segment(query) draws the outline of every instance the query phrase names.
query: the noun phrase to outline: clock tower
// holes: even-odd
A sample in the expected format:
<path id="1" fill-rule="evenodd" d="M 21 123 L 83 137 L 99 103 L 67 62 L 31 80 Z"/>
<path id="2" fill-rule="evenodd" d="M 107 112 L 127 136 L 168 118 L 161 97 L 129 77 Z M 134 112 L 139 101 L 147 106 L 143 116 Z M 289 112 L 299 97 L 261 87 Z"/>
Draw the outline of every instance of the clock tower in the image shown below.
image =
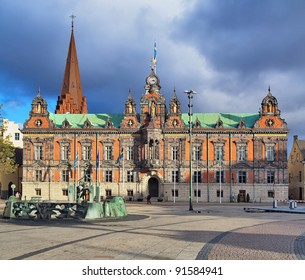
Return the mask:
<path id="1" fill-rule="evenodd" d="M 145 92 L 141 97 L 140 106 L 141 109 L 140 118 L 141 125 L 146 126 L 152 125 L 156 128 L 160 128 L 160 129 L 164 128 L 165 121 L 166 115 L 166 107 L 165 100 L 164 96 L 160 93 L 160 89 L 161 89 L 159 77 L 155 73 L 153 69 L 146 79 Z"/>

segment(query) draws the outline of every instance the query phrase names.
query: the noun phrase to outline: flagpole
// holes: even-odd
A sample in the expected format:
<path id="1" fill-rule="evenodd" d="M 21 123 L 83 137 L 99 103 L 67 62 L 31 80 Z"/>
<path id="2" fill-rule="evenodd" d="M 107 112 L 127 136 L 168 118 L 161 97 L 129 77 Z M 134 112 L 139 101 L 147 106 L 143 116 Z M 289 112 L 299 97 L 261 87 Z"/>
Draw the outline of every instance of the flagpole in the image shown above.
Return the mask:
<path id="1" fill-rule="evenodd" d="M 100 192 L 99 179 L 99 175 L 100 159 L 100 155 L 98 147 L 96 150 L 97 154 L 96 155 L 96 188 L 95 190 L 96 202 L 100 202 Z"/>
<path id="2" fill-rule="evenodd" d="M 116 161 L 115 162 L 116 164 L 120 164 L 118 166 L 119 170 L 118 185 L 118 195 L 120 195 L 120 180 L 121 172 L 120 163 L 120 159 L 123 158 L 122 169 L 123 167 L 123 172 L 122 176 L 123 188 L 124 186 L 124 149 L 122 148 L 121 147 L 119 155 Z"/>
<path id="3" fill-rule="evenodd" d="M 73 166 L 74 172 L 73 176 L 74 182 L 74 189 L 73 200 L 77 201 L 77 194 L 76 179 L 76 160 L 77 156 L 76 154 L 77 150 L 76 145 L 76 134 L 74 134 L 74 162 Z"/>
<path id="4" fill-rule="evenodd" d="M 122 159 L 122 165 L 123 169 L 122 167 L 123 171 L 122 177 L 122 181 L 123 185 L 122 183 L 123 189 L 124 191 L 125 187 L 124 189 L 125 185 L 124 178 L 124 150 L 122 150 L 123 154 Z M 120 197 L 120 192 L 119 195 Z"/>
<path id="5" fill-rule="evenodd" d="M 175 195 L 176 189 L 176 156 L 174 153 L 175 158 L 174 159 L 174 204 L 176 201 L 176 193 Z"/>
<path id="6" fill-rule="evenodd" d="M 78 166 L 77 175 L 77 183 L 79 181 L 80 177 L 80 164 L 79 166 L 80 159 L 79 158 L 80 154 L 78 154 L 78 161 L 77 162 Z"/>
<path id="7" fill-rule="evenodd" d="M 100 185 L 100 154 L 99 152 L 99 157 L 98 170 L 98 182 Z"/>

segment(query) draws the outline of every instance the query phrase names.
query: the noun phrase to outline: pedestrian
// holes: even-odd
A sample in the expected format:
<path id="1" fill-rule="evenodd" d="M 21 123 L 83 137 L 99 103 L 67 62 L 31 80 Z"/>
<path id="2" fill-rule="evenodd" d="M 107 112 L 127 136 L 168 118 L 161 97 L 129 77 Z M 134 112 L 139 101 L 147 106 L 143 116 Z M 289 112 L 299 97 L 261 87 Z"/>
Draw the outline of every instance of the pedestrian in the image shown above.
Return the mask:
<path id="1" fill-rule="evenodd" d="M 18 190 L 15 195 L 17 199 L 21 200 L 19 199 L 21 199 L 21 194 Z"/>
<path id="2" fill-rule="evenodd" d="M 152 195 L 148 194 L 147 199 L 147 204 L 151 204 L 151 196 Z"/>

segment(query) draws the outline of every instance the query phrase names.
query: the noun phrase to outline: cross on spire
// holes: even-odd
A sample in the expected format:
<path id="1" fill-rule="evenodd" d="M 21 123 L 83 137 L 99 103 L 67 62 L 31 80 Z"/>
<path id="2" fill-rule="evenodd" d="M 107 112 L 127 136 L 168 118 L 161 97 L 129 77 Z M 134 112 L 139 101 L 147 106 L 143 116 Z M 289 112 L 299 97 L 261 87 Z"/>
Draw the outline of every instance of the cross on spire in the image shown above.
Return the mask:
<path id="1" fill-rule="evenodd" d="M 72 20 L 72 32 L 74 28 L 74 20 L 76 17 L 76 16 L 72 14 L 70 17 Z"/>

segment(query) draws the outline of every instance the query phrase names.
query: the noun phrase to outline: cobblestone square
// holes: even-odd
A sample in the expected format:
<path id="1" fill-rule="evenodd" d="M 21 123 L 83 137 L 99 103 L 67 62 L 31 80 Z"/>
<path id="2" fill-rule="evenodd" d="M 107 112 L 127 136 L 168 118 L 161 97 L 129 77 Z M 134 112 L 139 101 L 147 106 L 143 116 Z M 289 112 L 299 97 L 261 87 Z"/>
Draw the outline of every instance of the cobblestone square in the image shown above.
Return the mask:
<path id="1" fill-rule="evenodd" d="M 220 260 L 296 260 L 305 258 L 305 218 L 304 214 L 262 212 L 262 211 L 245 212 L 244 207 L 256 206 L 242 203 L 220 204 L 194 204 L 194 211 L 188 211 L 188 203 L 176 203 L 154 202 L 150 205 L 138 202 L 127 202 L 128 217 L 115 220 L 88 220 L 84 221 L 74 220 L 18 220 L 0 219 L 0 259 L 5 260 L 193 260 L 197 259 Z M 0 210 L 2 215 L 4 201 L 1 201 Z"/>

